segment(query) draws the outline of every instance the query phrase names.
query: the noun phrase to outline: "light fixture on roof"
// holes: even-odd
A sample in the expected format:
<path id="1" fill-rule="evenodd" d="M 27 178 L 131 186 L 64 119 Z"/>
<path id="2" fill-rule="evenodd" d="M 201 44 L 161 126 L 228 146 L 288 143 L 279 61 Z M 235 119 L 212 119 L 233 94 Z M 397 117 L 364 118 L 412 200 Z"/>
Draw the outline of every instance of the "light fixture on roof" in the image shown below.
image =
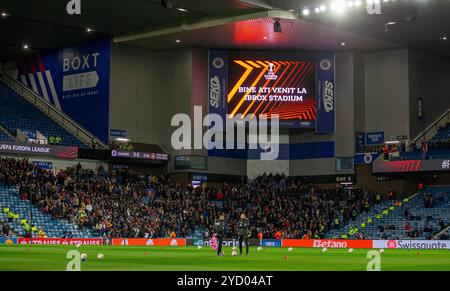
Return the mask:
<path id="1" fill-rule="evenodd" d="M 29 49 L 29 45 L 27 44 L 23 44 L 22 48 L 26 50 Z"/>
<path id="2" fill-rule="evenodd" d="M 442 38 L 441 36 L 441 40 L 445 40 L 444 41 L 448 39 L 448 37 L 447 36 L 443 36 Z"/>
<path id="3" fill-rule="evenodd" d="M 9 15 L 5 12 L 2 12 L 1 15 L 2 17 L 6 17 Z"/>
<path id="4" fill-rule="evenodd" d="M 174 8 L 174 7 L 171 1 L 169 0 L 161 0 L 161 5 L 166 8 L 170 8 L 168 9 Z"/>
<path id="5" fill-rule="evenodd" d="M 116 137 L 116 141 L 123 142 L 128 142 L 131 140 L 127 138 L 122 138 L 118 137 L 117 139 Z"/>
<path id="6" fill-rule="evenodd" d="M 327 6 L 323 4 L 322 5 L 321 4 L 319 8 L 321 12 L 325 12 L 327 10 Z"/>
<path id="7" fill-rule="evenodd" d="M 315 10 L 316 13 L 320 13 L 320 8 L 318 7 L 316 7 Z"/>
<path id="8" fill-rule="evenodd" d="M 354 3 L 355 8 L 356 7 L 360 7 L 362 4 L 361 0 L 355 0 Z"/>
<path id="9" fill-rule="evenodd" d="M 94 31 L 95 30 L 89 27 L 87 27 L 86 30 L 86 32 L 90 33 Z"/>
<path id="10" fill-rule="evenodd" d="M 385 32 L 388 32 L 389 30 L 389 26 L 397 24 L 397 22 L 391 21 L 386 23 L 385 24 Z"/>
<path id="11" fill-rule="evenodd" d="M 397 140 L 394 140 L 390 141 L 385 141 L 385 144 L 397 144 L 401 143 Z"/>
<path id="12" fill-rule="evenodd" d="M 295 12 L 295 10 L 294 9 L 290 9 L 287 11 L 291 12 Z"/>
<path id="13" fill-rule="evenodd" d="M 176 39 L 175 41 L 176 43 L 180 43 L 182 41 L 180 39 Z"/>
<path id="14" fill-rule="evenodd" d="M 182 12 L 187 12 L 189 11 L 183 8 L 175 8 L 178 10 Z"/>
<path id="15" fill-rule="evenodd" d="M 346 46 L 346 43 L 345 42 L 341 42 L 340 45 L 342 46 Z"/>
<path id="16" fill-rule="evenodd" d="M 345 0 L 336 0 L 331 3 L 330 8 L 332 11 L 339 14 L 344 12 L 347 7 L 346 6 Z"/>
<path id="17" fill-rule="evenodd" d="M 310 10 L 308 8 L 304 8 L 302 11 L 302 13 L 305 17 L 306 16 L 310 15 Z"/>

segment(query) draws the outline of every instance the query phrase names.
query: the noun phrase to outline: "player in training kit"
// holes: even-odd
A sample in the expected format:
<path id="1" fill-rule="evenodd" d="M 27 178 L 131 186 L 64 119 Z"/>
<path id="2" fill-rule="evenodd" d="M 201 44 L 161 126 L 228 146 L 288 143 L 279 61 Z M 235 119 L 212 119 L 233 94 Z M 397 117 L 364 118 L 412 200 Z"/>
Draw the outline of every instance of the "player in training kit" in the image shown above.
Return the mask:
<path id="1" fill-rule="evenodd" d="M 238 223 L 238 231 L 239 243 L 239 247 L 240 255 L 242 255 L 242 245 L 244 241 L 246 245 L 246 255 L 248 255 L 249 251 L 249 238 L 250 234 L 249 227 L 249 220 L 243 212 L 240 217 L 240 219 Z"/>
<path id="2" fill-rule="evenodd" d="M 222 246 L 224 235 L 225 217 L 223 214 L 219 214 L 219 219 L 216 219 L 214 225 L 214 232 L 216 236 L 218 242 L 217 255 L 219 256 L 223 255 L 222 250 Z"/>

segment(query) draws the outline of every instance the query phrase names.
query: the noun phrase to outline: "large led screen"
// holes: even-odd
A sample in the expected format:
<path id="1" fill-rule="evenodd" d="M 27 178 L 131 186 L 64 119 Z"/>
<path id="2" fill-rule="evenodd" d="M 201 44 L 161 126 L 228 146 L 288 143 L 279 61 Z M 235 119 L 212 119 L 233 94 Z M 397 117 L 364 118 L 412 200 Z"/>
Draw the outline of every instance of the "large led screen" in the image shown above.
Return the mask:
<path id="1" fill-rule="evenodd" d="M 267 118 L 271 118 L 272 115 L 277 114 L 282 125 L 299 125 L 302 127 L 313 127 L 316 119 L 316 98 L 315 61 L 269 58 L 232 58 L 229 61 L 228 74 L 227 113 L 231 119 L 237 115 L 241 117 L 262 118 L 265 114 Z"/>

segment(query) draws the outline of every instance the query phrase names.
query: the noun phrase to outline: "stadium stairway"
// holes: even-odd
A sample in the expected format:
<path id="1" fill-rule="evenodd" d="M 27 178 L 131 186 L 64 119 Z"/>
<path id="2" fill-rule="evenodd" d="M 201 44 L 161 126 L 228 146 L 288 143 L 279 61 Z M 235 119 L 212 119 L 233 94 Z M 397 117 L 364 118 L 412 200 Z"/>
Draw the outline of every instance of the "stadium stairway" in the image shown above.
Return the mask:
<path id="1" fill-rule="evenodd" d="M 343 234 L 348 234 L 350 227 L 358 227 L 364 234 L 366 239 L 381 239 L 383 233 L 379 231 L 379 226 L 383 226 L 387 239 L 410 239 L 408 233 L 405 229 L 406 224 L 409 223 L 412 229 L 417 229 L 422 231 L 420 235 L 413 239 L 431 239 L 433 233 L 438 234 L 441 230 L 439 224 L 441 218 L 447 225 L 450 220 L 450 186 L 434 186 L 426 189 L 422 192 L 417 193 L 408 199 L 408 202 L 403 202 L 401 206 L 389 211 L 387 215 L 383 215 L 380 219 L 376 219 L 375 215 L 395 204 L 395 201 L 386 201 L 379 205 L 375 205 L 370 211 L 336 230 L 330 231 L 328 237 L 336 238 Z M 433 208 L 424 208 L 424 193 L 432 193 L 435 203 Z M 408 220 L 405 216 L 406 209 L 415 217 L 420 217 L 420 219 L 414 219 Z M 425 226 L 431 227 L 432 232 L 422 232 Z M 367 217 L 372 217 L 374 222 L 367 224 Z M 386 225 L 393 225 L 395 229 L 386 230 Z M 440 193 L 444 193 L 444 200 L 439 202 Z M 361 228 L 360 223 L 366 221 L 366 228 Z M 349 238 L 356 238 L 357 234 L 353 236 L 349 236 Z"/>
<path id="2" fill-rule="evenodd" d="M 326 238 L 341 238 L 342 235 L 346 234 L 350 238 L 356 238 L 357 234 L 352 236 L 348 235 L 350 228 L 357 227 L 361 230 L 361 223 L 366 222 L 366 227 L 363 231 L 365 232 L 374 228 L 376 229 L 376 225 L 378 225 L 378 220 L 374 217 L 378 214 L 381 213 L 385 210 L 387 210 L 391 207 L 396 207 L 396 209 L 402 209 L 403 204 L 399 207 L 395 206 L 397 201 L 393 200 L 386 200 L 378 204 L 373 205 L 367 212 L 362 212 L 357 215 L 354 220 L 347 221 L 346 223 L 341 224 L 338 229 L 332 229 L 326 234 Z M 367 222 L 368 218 L 372 218 L 372 223 L 370 224 Z M 418 194 L 414 194 L 416 195 L 411 196 L 408 200 L 416 196 Z"/>
<path id="3" fill-rule="evenodd" d="M 427 155 L 429 159 L 445 159 L 450 158 L 450 150 L 432 150 L 434 151 L 429 151 Z M 411 152 L 402 152 L 400 153 L 400 157 L 405 160 L 412 160 L 423 159 L 423 152 L 421 151 L 413 151 Z"/>
<path id="4" fill-rule="evenodd" d="M 25 131 L 38 131 L 48 138 L 51 136 L 55 137 L 58 136 L 62 138 L 61 145 L 69 146 L 86 147 L 86 145 L 54 121 L 17 93 L 2 82 L 0 82 L 0 105 L 0 124 L 9 132 L 14 135 L 18 129 Z"/>
<path id="5" fill-rule="evenodd" d="M 13 231 L 20 234 L 24 234 L 23 228 L 20 224 L 20 219 L 25 218 L 30 222 L 30 211 L 32 215 L 32 222 L 38 229 L 42 228 L 47 235 L 47 237 L 62 237 L 66 231 L 72 232 L 73 237 L 87 238 L 96 237 L 91 229 L 79 229 L 77 225 L 69 222 L 66 220 L 55 219 L 51 216 L 43 213 L 28 201 L 22 201 L 18 194 L 16 187 L 9 187 L 0 185 L 0 220 L 8 221 L 7 216 L 1 211 L 4 207 L 8 207 L 15 213 L 19 214 L 20 218 L 9 223 Z"/>
<path id="6" fill-rule="evenodd" d="M 10 142 L 14 141 L 14 140 L 7 131 L 5 131 L 0 125 L 0 141 L 5 141 Z"/>
<path id="7" fill-rule="evenodd" d="M 443 127 L 439 128 L 438 132 L 431 138 L 430 142 L 433 143 L 443 140 L 444 141 L 449 139 L 450 137 L 450 123 L 448 123 Z"/>
<path id="8" fill-rule="evenodd" d="M 427 155 L 429 159 L 445 159 L 450 158 L 450 149 L 442 148 L 439 149 L 433 148 L 433 144 L 437 144 L 440 140 L 441 141 L 445 142 L 450 139 L 450 123 L 446 123 L 445 126 L 441 126 L 436 133 L 429 141 L 431 147 Z M 413 151 L 401 152 L 400 155 L 401 158 L 406 160 L 415 159 L 423 159 L 423 153 L 422 149 L 418 150 L 417 149 Z"/>
<path id="9" fill-rule="evenodd" d="M 389 213 L 389 215 L 382 218 L 377 224 L 384 227 L 388 224 L 395 226 L 395 230 L 385 230 L 388 239 L 398 238 L 401 239 L 406 239 L 410 238 L 405 230 L 405 226 L 408 222 L 413 229 L 423 230 L 426 225 L 431 228 L 433 232 L 423 232 L 418 236 L 413 239 L 432 239 L 432 233 L 439 233 L 441 230 L 439 226 L 439 222 L 441 219 L 447 224 L 450 220 L 450 199 L 449 201 L 450 190 L 450 186 L 434 186 L 426 189 L 409 201 L 405 208 L 401 209 L 397 209 Z M 432 193 L 435 203 L 432 208 L 424 208 L 424 193 Z M 371 238 L 379 238 L 381 234 L 378 229 L 371 229 L 371 232 L 366 231 L 366 234 Z M 406 208 L 414 217 L 420 217 L 420 219 L 415 219 L 409 220 L 404 216 Z M 444 200 L 439 202 L 438 198 L 439 194 L 444 192 Z"/>
<path id="10" fill-rule="evenodd" d="M 448 226 L 443 230 L 434 236 L 433 239 L 439 239 L 443 236 L 441 235 L 447 235 L 448 238 L 450 235 L 450 225 Z"/>

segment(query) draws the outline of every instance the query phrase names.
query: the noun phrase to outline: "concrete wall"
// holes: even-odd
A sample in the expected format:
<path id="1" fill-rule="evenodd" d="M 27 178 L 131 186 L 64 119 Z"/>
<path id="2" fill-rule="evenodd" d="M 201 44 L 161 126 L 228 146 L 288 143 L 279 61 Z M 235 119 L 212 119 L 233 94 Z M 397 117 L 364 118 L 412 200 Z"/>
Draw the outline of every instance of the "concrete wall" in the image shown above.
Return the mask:
<path id="1" fill-rule="evenodd" d="M 385 131 L 385 140 L 394 139 L 399 135 L 406 135 L 410 136 L 429 123 L 429 121 L 450 105 L 450 99 L 442 88 L 450 85 L 445 82 L 446 74 L 450 74 L 449 63 L 440 64 L 441 59 L 425 55 L 419 52 L 409 52 L 407 48 L 366 54 L 356 52 L 346 51 L 336 53 L 336 130 L 334 134 L 318 135 L 314 133 L 291 129 L 284 132 L 282 142 L 303 143 L 326 141 L 335 141 L 335 157 L 352 157 L 354 153 L 354 131 Z M 112 51 L 110 111 L 110 127 L 127 130 L 131 139 L 138 142 L 159 144 L 173 156 L 178 154 L 207 156 L 207 150 L 192 150 L 174 151 L 169 140 L 174 129 L 169 126 L 172 116 L 177 113 L 192 114 L 194 106 L 203 106 L 203 115 L 207 113 L 208 54 L 207 50 L 198 48 L 184 48 L 161 52 L 118 45 L 114 45 Z M 288 175 L 295 176 L 346 174 L 354 172 L 336 172 L 334 158 L 284 161 L 250 161 L 209 157 L 207 173 L 254 176 L 267 172 L 283 172 Z M 424 96 L 426 120 L 416 120 L 413 114 L 418 96 Z M 173 171 L 173 158 L 168 171 Z"/>
<path id="2" fill-rule="evenodd" d="M 203 106 L 202 116 L 208 113 L 207 106 L 208 60 L 208 51 L 200 48 L 185 48 L 159 52 L 150 50 L 121 45 L 112 45 L 110 103 L 110 128 L 127 130 L 129 138 L 133 141 L 143 143 L 160 144 L 171 156 L 178 155 L 196 155 L 207 156 L 207 150 L 174 150 L 171 144 L 171 136 L 175 128 L 171 127 L 171 118 L 178 113 L 184 113 L 193 117 L 194 106 Z M 202 172 L 234 175 L 246 175 L 246 162 L 234 159 L 208 158 L 208 170 Z M 174 172 L 173 161 L 173 157 L 169 163 L 169 171 Z"/>
<path id="3" fill-rule="evenodd" d="M 395 139 L 399 135 L 409 135 L 409 102 L 408 49 L 403 49 L 366 54 L 365 58 L 365 132 L 384 131 L 386 140 Z"/>
<path id="4" fill-rule="evenodd" d="M 442 114 L 450 108 L 450 59 L 438 56 L 425 52 L 411 49 L 409 55 L 410 99 L 410 116 L 409 120 L 411 137 L 413 138 L 431 124 Z M 419 119 L 417 113 L 417 99 L 423 98 L 423 103 L 424 117 Z"/>
<path id="5" fill-rule="evenodd" d="M 376 176 L 372 176 L 371 165 L 359 165 L 354 169 L 356 169 L 357 179 L 357 186 L 362 187 L 367 187 L 370 191 L 374 191 L 382 193 L 386 193 L 391 190 L 395 190 L 400 197 L 407 197 L 415 193 L 418 183 L 414 177 L 409 177 L 408 179 L 404 179 L 404 177 L 396 177 L 396 179 L 392 181 L 385 181 L 381 182 L 377 181 Z"/>
<path id="6" fill-rule="evenodd" d="M 290 174 L 290 160 L 247 160 L 247 175 L 251 180 L 265 173 L 268 174 L 272 173 L 273 174 L 279 174 L 283 173 L 287 176 L 291 175 Z M 280 128 L 279 137 L 279 142 L 283 144 L 289 143 L 289 129 L 285 128 Z"/>
<path id="7" fill-rule="evenodd" d="M 335 123 L 336 129 L 334 134 L 328 134 L 318 135 L 313 132 L 305 133 L 298 132 L 294 130 L 290 136 L 290 143 L 297 143 L 315 142 L 326 141 L 335 141 L 335 157 L 353 157 L 354 153 L 354 136 L 355 87 L 361 88 L 361 80 L 354 77 L 361 68 L 361 56 L 353 52 L 348 51 L 346 52 L 340 52 L 336 53 L 335 62 L 336 66 L 335 75 L 336 86 L 335 99 L 336 112 L 335 115 Z M 294 160 L 290 161 L 290 175 L 295 176 L 328 175 L 353 173 L 353 171 L 348 171 L 336 172 L 335 158 L 329 158 L 325 159 L 316 159 Z"/>
<path id="8" fill-rule="evenodd" d="M 366 109 L 365 104 L 366 103 L 365 98 L 365 58 L 363 54 L 359 53 L 355 53 L 354 62 L 354 121 L 355 131 L 364 132 L 365 130 Z"/>
<path id="9" fill-rule="evenodd" d="M 170 140 L 173 130 L 170 125 L 172 116 L 178 113 L 191 114 L 192 72 L 192 52 L 190 48 L 173 50 L 162 52 L 156 52 L 149 50 L 119 45 L 113 45 L 112 49 L 111 72 L 110 105 L 110 128 L 126 130 L 130 139 L 135 142 L 155 144 L 159 144 L 170 154 L 190 154 L 190 151 L 175 152 L 172 148 Z"/>
<path id="10" fill-rule="evenodd" d="M 208 173 L 216 174 L 233 175 L 238 175 L 247 176 L 247 160 L 243 159 L 233 159 L 217 157 L 208 157 Z"/>

